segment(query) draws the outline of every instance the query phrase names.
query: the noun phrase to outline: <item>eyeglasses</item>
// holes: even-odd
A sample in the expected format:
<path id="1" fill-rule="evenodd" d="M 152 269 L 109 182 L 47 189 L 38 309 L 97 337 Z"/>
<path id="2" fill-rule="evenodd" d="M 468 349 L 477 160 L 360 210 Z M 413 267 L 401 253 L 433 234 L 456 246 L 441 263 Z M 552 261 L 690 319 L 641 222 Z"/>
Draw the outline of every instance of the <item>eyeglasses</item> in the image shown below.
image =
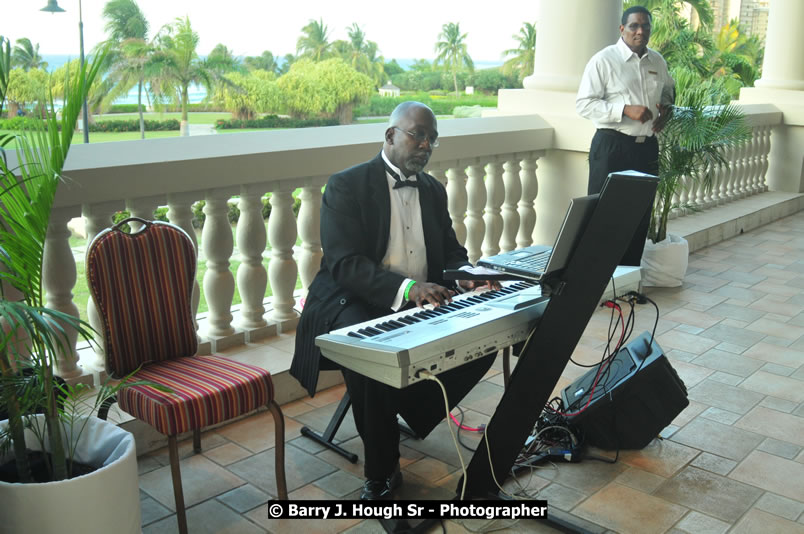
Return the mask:
<path id="1" fill-rule="evenodd" d="M 409 135 L 419 144 L 420 144 L 426 140 L 431 148 L 435 148 L 439 146 L 439 141 L 437 135 L 429 136 L 423 133 L 419 132 L 413 132 L 397 127 L 393 128 L 403 132 Z"/>
<path id="2" fill-rule="evenodd" d="M 635 23 L 631 23 L 626 26 L 627 29 L 632 32 L 635 32 L 641 27 L 643 31 L 650 31 L 651 29 L 651 24 L 649 23 L 643 24 Z"/>

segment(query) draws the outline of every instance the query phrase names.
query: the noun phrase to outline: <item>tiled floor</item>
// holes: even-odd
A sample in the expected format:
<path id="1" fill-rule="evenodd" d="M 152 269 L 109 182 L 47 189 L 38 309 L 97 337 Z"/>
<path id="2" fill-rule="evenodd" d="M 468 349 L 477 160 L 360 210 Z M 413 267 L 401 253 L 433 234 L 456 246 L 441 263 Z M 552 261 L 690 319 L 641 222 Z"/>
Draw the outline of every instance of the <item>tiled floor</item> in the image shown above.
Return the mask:
<path id="1" fill-rule="evenodd" d="M 616 464 L 586 460 L 580 463 L 548 465 L 518 478 L 532 495 L 548 500 L 549 506 L 600 526 L 602 531 L 645 533 L 804 533 L 804 212 L 692 254 L 684 287 L 647 290 L 661 310 L 656 339 L 688 388 L 690 404 L 661 435 L 641 451 L 622 451 Z M 265 503 L 274 494 L 272 421 L 266 412 L 205 434 L 203 454 L 192 456 L 189 442 L 182 445 L 182 472 L 191 533 L 381 532 L 379 522 L 350 520 L 269 520 Z M 287 476 L 291 499 L 354 499 L 362 483 L 362 463 L 354 465 L 300 435 L 303 424 L 323 430 L 344 388 L 339 385 L 314 397 L 283 405 L 287 428 Z M 404 483 L 398 498 L 452 498 L 461 468 L 445 422 L 426 441 L 406 439 L 401 446 Z M 139 458 L 143 529 L 146 534 L 177 531 L 166 450 L 161 450 Z M 487 422 L 503 390 L 500 361 L 462 404 L 468 426 Z M 607 312 L 597 311 L 576 351 L 575 358 L 589 363 L 601 354 L 609 321 Z M 344 447 L 362 456 L 362 446 L 349 415 L 338 436 Z M 490 529 L 483 520 L 469 522 L 445 521 L 446 531 L 454 534 Z M 551 529 L 530 519 L 507 527 L 508 532 L 545 532 Z M 651 306 L 639 308 L 636 333 L 652 328 L 654 319 Z M 568 384 L 583 371 L 570 363 L 555 391 Z M 478 443 L 478 436 L 464 433 L 461 438 L 470 445 Z M 250 346 L 247 360 L 257 355 Z M 504 487 L 515 489 L 510 479 Z"/>

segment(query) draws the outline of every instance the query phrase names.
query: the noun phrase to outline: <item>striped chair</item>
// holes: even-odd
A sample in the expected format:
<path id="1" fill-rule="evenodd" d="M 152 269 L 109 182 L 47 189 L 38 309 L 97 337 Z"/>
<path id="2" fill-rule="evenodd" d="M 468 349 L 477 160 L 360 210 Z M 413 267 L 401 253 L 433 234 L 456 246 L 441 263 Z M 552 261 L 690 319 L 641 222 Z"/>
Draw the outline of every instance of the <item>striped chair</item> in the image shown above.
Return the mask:
<path id="1" fill-rule="evenodd" d="M 158 389 L 150 385 L 132 385 L 119 391 L 117 401 L 123 410 L 167 435 L 179 531 L 186 534 L 187 527 L 178 456 L 177 435 L 192 430 L 194 450 L 199 453 L 201 429 L 253 411 L 267 404 L 275 423 L 275 472 L 278 498 L 287 499 L 284 463 L 284 420 L 279 406 L 275 401 L 271 376 L 268 371 L 218 356 L 196 356 L 197 340 L 192 313 L 191 299 L 196 268 L 196 254 L 189 236 L 176 225 L 130 218 L 98 234 L 89 246 L 86 259 L 88 284 L 102 321 L 102 336 L 108 373 L 115 377 L 124 377 L 135 371 L 128 382 L 147 382 L 165 387 Z M 126 233 L 119 228 L 128 221 L 138 221 L 144 226 L 136 233 Z"/>

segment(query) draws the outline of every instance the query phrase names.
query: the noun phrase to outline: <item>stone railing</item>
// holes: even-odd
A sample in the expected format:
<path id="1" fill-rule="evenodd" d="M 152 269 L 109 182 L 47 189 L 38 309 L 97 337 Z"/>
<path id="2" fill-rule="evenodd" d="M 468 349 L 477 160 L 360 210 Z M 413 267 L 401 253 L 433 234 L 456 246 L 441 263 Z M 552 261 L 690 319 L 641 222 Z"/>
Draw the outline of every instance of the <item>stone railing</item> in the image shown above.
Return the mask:
<path id="1" fill-rule="evenodd" d="M 78 316 L 73 297 L 77 270 L 69 239 L 68 221 L 83 216 L 88 241 L 111 224 L 112 214 L 127 208 L 133 215 L 150 219 L 158 206 L 168 206 L 167 219 L 185 229 L 195 241 L 191 205 L 204 199 L 206 220 L 198 245 L 207 268 L 201 284 L 209 311 L 200 322 L 201 352 L 240 344 L 296 327 L 296 286 L 300 278 L 303 291 L 313 279 L 320 261 L 319 211 L 323 185 L 332 173 L 375 156 L 380 149 L 385 125 L 373 124 L 308 129 L 190 137 L 74 146 L 64 172 L 68 179 L 57 196 L 47 240 L 43 280 L 49 307 Z M 553 144 L 553 130 L 541 117 L 530 115 L 441 121 L 441 146 L 434 151 L 428 171 L 447 187 L 449 210 L 457 236 L 468 250 L 470 260 L 529 245 L 536 235 L 555 235 L 556 228 L 543 229 L 535 207 L 540 181 L 566 178 L 538 176 L 539 159 Z M 771 125 L 779 123 L 779 114 L 763 108 L 749 113 L 755 134 L 751 142 L 729 154 L 732 166 L 718 175 L 716 193 L 691 197 L 702 208 L 763 190 Z M 103 367 L 102 355 L 82 356 L 74 349 L 58 359 L 58 373 L 71 381 L 86 380 Z M 235 196 L 241 213 L 233 237 L 226 204 Z M 266 225 L 262 218 L 262 200 L 270 192 L 271 214 Z M 90 298 L 86 309 L 90 324 L 98 328 L 98 316 Z M 301 206 L 297 218 L 293 212 L 293 191 L 300 189 Z M 229 269 L 236 243 L 240 264 L 234 276 Z M 585 193 L 572 187 L 560 191 L 566 200 Z M 243 304 L 232 307 L 235 287 Z M 195 286 L 194 303 L 197 310 L 201 287 Z M 268 284 L 274 297 L 264 299 Z"/>
<path id="2" fill-rule="evenodd" d="M 124 209 L 149 220 L 158 206 L 168 206 L 167 217 L 196 239 L 192 223 L 192 204 L 204 199 L 205 223 L 197 244 L 206 263 L 206 273 L 193 295 L 196 310 L 202 288 L 209 309 L 199 327 L 202 351 L 214 350 L 266 336 L 294 327 L 297 319 L 295 287 L 299 278 L 304 290 L 312 280 L 320 263 L 319 212 L 323 186 L 330 174 L 375 156 L 380 149 L 385 126 L 377 124 L 125 142 L 74 146 L 64 172 L 68 179 L 57 195 L 47 240 L 43 281 L 49 307 L 75 315 L 80 313 L 72 298 L 78 272 L 69 241 L 68 221 L 83 216 L 88 242 L 110 224 L 114 213 Z M 530 244 L 537 217 L 533 203 L 538 191 L 536 172 L 538 157 L 551 143 L 552 130 L 537 116 L 441 121 L 441 146 L 434 151 L 428 171 L 446 185 L 455 230 L 473 259 Z M 58 374 L 70 380 L 82 380 L 103 367 L 102 356 L 81 356 L 74 350 L 58 359 Z M 226 204 L 235 196 L 241 213 L 233 237 Z M 100 321 L 91 298 L 86 311 L 90 324 L 97 329 Z M 262 198 L 270 192 L 271 214 L 266 225 L 262 217 Z M 234 276 L 229 269 L 236 243 L 240 264 Z M 293 191 L 301 189 L 298 218 L 293 214 Z M 232 313 L 235 288 L 243 301 Z M 263 298 L 270 283 L 272 295 L 270 302 Z"/>
<path id="3" fill-rule="evenodd" d="M 781 122 L 781 113 L 771 106 L 761 105 L 747 105 L 742 106 L 752 130 L 751 138 L 738 146 L 727 149 L 725 158 L 729 165 L 713 169 L 711 176 L 711 184 L 708 188 L 701 184 L 688 181 L 685 188 L 673 197 L 673 204 L 680 207 L 671 211 L 671 218 L 678 217 L 728 203 L 743 198 L 767 191 L 766 175 L 771 144 L 771 128 Z"/>

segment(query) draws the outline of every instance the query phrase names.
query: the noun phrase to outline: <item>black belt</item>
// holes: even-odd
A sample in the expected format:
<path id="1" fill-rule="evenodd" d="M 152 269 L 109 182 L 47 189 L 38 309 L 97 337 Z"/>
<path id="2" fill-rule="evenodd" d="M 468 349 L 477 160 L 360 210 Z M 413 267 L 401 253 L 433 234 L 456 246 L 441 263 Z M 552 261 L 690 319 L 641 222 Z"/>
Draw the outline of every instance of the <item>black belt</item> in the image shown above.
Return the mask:
<path id="1" fill-rule="evenodd" d="M 613 129 L 597 129 L 598 133 L 599 132 L 606 135 L 618 137 L 629 140 L 634 143 L 644 143 L 648 139 L 652 138 L 654 136 L 632 136 Z"/>

